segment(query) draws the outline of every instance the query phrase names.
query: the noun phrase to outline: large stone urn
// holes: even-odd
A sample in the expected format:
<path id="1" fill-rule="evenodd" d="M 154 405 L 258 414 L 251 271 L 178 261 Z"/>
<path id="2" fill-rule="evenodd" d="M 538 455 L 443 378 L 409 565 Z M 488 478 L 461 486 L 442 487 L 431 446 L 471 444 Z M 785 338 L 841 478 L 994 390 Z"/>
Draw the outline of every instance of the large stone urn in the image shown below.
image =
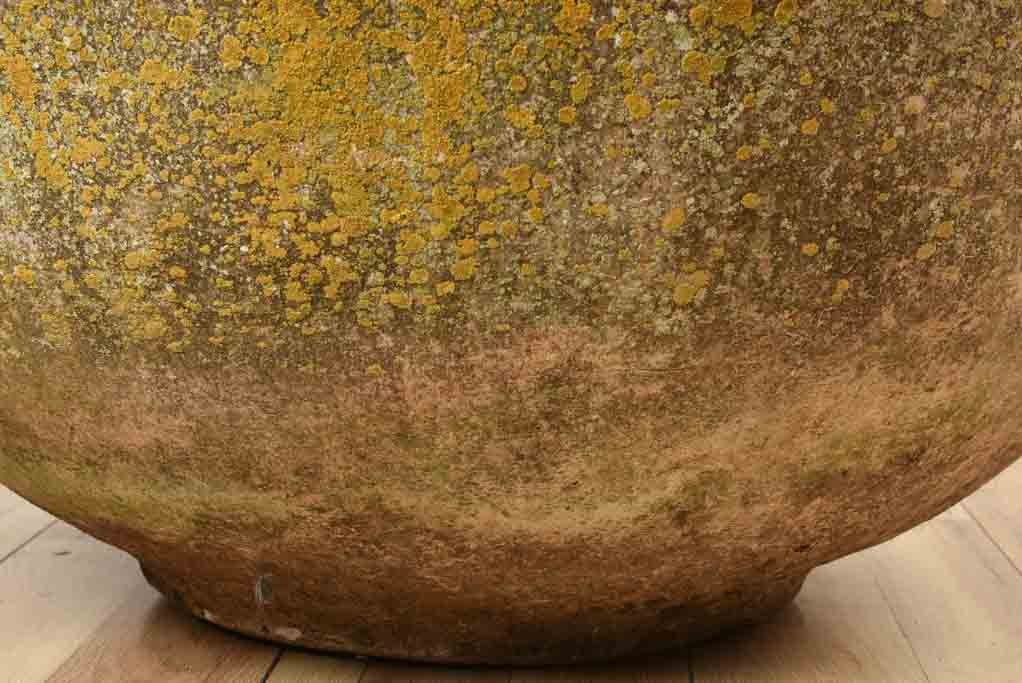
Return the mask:
<path id="1" fill-rule="evenodd" d="M 527 665 L 601 659 L 671 648 L 765 616 L 789 602 L 813 567 L 890 538 L 954 504 L 1022 455 L 1022 6 L 1013 0 L 230 0 L 0 1 L 0 482 L 56 515 L 137 557 L 151 583 L 198 617 L 253 636 L 314 648 L 425 661 Z"/>

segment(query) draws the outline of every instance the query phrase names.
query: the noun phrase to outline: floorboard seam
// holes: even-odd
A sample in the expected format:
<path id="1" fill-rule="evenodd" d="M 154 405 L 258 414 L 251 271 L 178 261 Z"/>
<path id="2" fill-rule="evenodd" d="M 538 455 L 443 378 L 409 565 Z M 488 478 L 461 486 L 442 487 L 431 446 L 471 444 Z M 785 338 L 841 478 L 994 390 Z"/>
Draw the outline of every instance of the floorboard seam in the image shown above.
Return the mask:
<path id="1" fill-rule="evenodd" d="M 982 522 L 966 503 L 968 501 L 962 501 L 962 507 L 980 529 L 986 537 L 997 549 L 1000 553 L 1015 570 L 1020 575 L 1022 575 L 1022 569 L 1015 563 L 1013 559 L 1001 546 Z"/>
<path id="2" fill-rule="evenodd" d="M 270 677 L 279 664 L 285 652 L 285 648 L 280 647 L 271 664 L 261 679 L 260 683 L 267 683 Z"/>
<path id="3" fill-rule="evenodd" d="M 0 564 L 2 564 L 26 546 L 52 527 L 60 520 L 54 519 L 27 539 L 5 555 L 0 558 Z"/>
<path id="4" fill-rule="evenodd" d="M 878 577 L 874 574 L 873 578 L 874 582 L 890 612 L 902 636 L 909 647 L 925 681 L 930 682 L 930 678 L 926 669 L 912 641 L 908 635 L 900 619 Z"/>

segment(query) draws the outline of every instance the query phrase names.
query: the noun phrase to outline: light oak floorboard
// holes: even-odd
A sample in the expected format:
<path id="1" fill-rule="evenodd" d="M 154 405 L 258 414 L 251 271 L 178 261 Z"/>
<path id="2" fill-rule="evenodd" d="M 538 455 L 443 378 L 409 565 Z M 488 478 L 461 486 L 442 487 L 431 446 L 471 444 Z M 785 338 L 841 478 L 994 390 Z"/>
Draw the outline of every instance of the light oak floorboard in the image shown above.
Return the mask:
<path id="1" fill-rule="evenodd" d="M 323 655 L 302 651 L 288 650 L 284 654 L 268 679 L 267 683 L 358 683 L 366 668 L 366 662 L 352 657 Z"/>
<path id="2" fill-rule="evenodd" d="M 690 675 L 690 659 L 687 651 L 679 648 L 679 651 L 652 656 L 633 658 L 600 664 L 538 669 L 515 669 L 512 673 L 512 683 L 519 683 L 688 683 Z"/>
<path id="3" fill-rule="evenodd" d="M 865 553 L 875 561 L 880 586 L 932 683 L 1011 683 L 1022 680 L 1022 577 L 965 510 L 958 505 L 931 521 Z"/>
<path id="4" fill-rule="evenodd" d="M 876 582 L 873 565 L 860 555 L 853 555 L 813 570 L 793 604 L 779 612 L 769 622 L 737 630 L 693 649 L 693 665 L 696 681 L 711 683 L 814 683 L 818 682 L 895 683 L 923 683 L 925 675 Z"/>
<path id="5" fill-rule="evenodd" d="M 1022 460 L 1010 467 L 964 502 L 963 506 L 969 511 L 992 540 L 1010 560 L 1017 570 L 1022 570 Z"/>
<path id="6" fill-rule="evenodd" d="M 387 660 L 371 660 L 359 683 L 509 683 L 511 672 L 507 669 L 471 668 L 431 666 Z"/>
<path id="7" fill-rule="evenodd" d="M 50 679 L 50 683 L 141 683 L 260 682 L 273 663 L 281 648 L 233 634 L 204 622 L 176 608 L 143 581 L 126 598 L 121 607 L 109 616 Z"/>
<path id="8" fill-rule="evenodd" d="M 58 522 L 0 564 L 0 679 L 6 683 L 40 683 L 57 669 L 116 607 L 142 578 L 135 560 L 125 553 L 97 541 L 63 522 Z"/>
<path id="9" fill-rule="evenodd" d="M 54 518 L 48 513 L 25 500 L 4 487 L 0 486 L 0 562 L 2 562 L 44 530 L 55 522 Z"/>

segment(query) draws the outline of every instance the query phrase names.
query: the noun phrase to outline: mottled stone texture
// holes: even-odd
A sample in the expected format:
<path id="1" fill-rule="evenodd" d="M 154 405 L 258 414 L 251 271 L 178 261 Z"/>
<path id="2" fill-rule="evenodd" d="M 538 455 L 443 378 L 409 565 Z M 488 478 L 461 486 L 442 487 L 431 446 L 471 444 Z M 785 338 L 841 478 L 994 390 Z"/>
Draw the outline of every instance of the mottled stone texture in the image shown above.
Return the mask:
<path id="1" fill-rule="evenodd" d="M 130 0 L 0 0 L 0 480 L 36 503 L 139 558 L 151 583 L 204 619 L 261 637 L 327 649 L 436 661 L 532 664 L 599 659 L 672 647 L 766 615 L 791 599 L 812 567 L 884 540 L 946 509 L 1022 455 L 1022 8 L 1013 0 L 256 0 L 241 2 Z"/>

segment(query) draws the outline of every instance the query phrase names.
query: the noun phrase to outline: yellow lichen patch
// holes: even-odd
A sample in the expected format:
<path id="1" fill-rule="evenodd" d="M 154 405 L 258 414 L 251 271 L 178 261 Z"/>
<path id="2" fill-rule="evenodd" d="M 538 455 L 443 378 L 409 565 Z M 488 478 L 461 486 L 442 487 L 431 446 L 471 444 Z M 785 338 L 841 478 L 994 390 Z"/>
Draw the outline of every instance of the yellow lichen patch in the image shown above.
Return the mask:
<path id="1" fill-rule="evenodd" d="M 885 139 L 881 146 L 880 150 L 882 154 L 888 154 L 893 152 L 897 149 L 898 145 L 897 139 L 892 136 Z"/>
<path id="2" fill-rule="evenodd" d="M 699 292 L 699 288 L 688 282 L 684 282 L 676 285 L 673 294 L 673 301 L 679 305 L 688 305 L 693 301 Z"/>
<path id="3" fill-rule="evenodd" d="M 198 23 L 193 17 L 185 15 L 172 17 L 168 25 L 168 29 L 169 33 L 182 42 L 188 42 L 198 37 L 199 29 Z"/>
<path id="4" fill-rule="evenodd" d="M 145 267 L 151 263 L 152 256 L 143 251 L 139 250 L 130 252 L 124 256 L 123 261 L 125 267 L 129 270 L 137 270 Z"/>
<path id="5" fill-rule="evenodd" d="M 743 195 L 741 199 L 741 204 L 748 209 L 756 209 L 762 204 L 762 198 L 758 193 L 750 192 Z"/>
<path id="6" fill-rule="evenodd" d="M 408 280 L 410 283 L 419 285 L 427 283 L 430 278 L 430 272 L 424 269 L 413 269 L 409 275 Z"/>
<path id="7" fill-rule="evenodd" d="M 804 243 L 801 248 L 802 254 L 808 256 L 812 257 L 818 255 L 820 251 L 820 248 L 818 244 L 814 242 Z"/>
<path id="8" fill-rule="evenodd" d="M 689 11 L 689 20 L 695 28 L 701 28 L 706 22 L 710 16 L 710 8 L 704 3 L 692 7 Z"/>
<path id="9" fill-rule="evenodd" d="M 437 284 L 436 289 L 438 296 L 444 297 L 453 294 L 456 288 L 456 283 L 452 281 L 445 281 Z"/>
<path id="10" fill-rule="evenodd" d="M 451 273 L 455 280 L 462 281 L 471 279 L 477 271 L 478 265 L 477 259 L 473 257 L 458 259 L 451 268 Z"/>
<path id="11" fill-rule="evenodd" d="M 586 101 L 590 93 L 593 83 L 593 78 L 591 74 L 585 73 L 578 77 L 576 81 L 570 88 L 570 94 L 573 104 L 578 105 Z"/>
<path id="12" fill-rule="evenodd" d="M 735 25 L 752 15 L 753 5 L 752 0 L 722 0 L 714 13 L 714 21 L 715 25 L 722 27 Z"/>
<path id="13" fill-rule="evenodd" d="M 782 0 L 775 9 L 774 13 L 774 17 L 777 22 L 783 24 L 791 23 L 798 11 L 797 0 Z"/>
<path id="14" fill-rule="evenodd" d="M 943 221 L 936 226 L 934 234 L 938 239 L 947 239 L 951 237 L 954 231 L 954 223 L 950 221 Z"/>
<path id="15" fill-rule="evenodd" d="M 812 136 L 817 135 L 820 127 L 819 120 L 814 117 L 802 122 L 800 129 L 803 135 Z"/>
<path id="16" fill-rule="evenodd" d="M 835 289 L 831 297 L 832 303 L 840 303 L 852 285 L 849 280 L 845 278 L 840 278 L 835 285 Z"/>
<path id="17" fill-rule="evenodd" d="M 413 301 L 406 291 L 401 290 L 388 293 L 386 299 L 387 303 L 395 307 L 405 309 L 409 309 Z"/>
<path id="18" fill-rule="evenodd" d="M 558 119 L 562 124 L 569 125 L 575 123 L 577 116 L 577 111 L 575 107 L 571 106 L 563 106 L 558 112 Z"/>
<path id="19" fill-rule="evenodd" d="M 944 16 L 946 12 L 946 0 L 923 0 L 922 5 L 922 10 L 927 17 L 934 18 L 940 18 Z"/>
<path id="20" fill-rule="evenodd" d="M 682 59 L 682 70 L 686 73 L 696 76 L 702 82 L 708 85 L 712 80 L 715 74 L 723 70 L 724 65 L 723 58 L 715 57 L 712 58 L 705 53 L 697 50 L 693 50 L 686 53 Z"/>
<path id="21" fill-rule="evenodd" d="M 825 114 L 830 115 L 834 114 L 836 110 L 836 103 L 833 99 L 824 97 L 820 101 L 820 107 L 821 111 Z"/>
<path id="22" fill-rule="evenodd" d="M 592 14 L 592 6 L 587 2 L 579 2 L 576 0 L 562 0 L 561 10 L 554 19 L 554 23 L 560 31 L 569 34 L 577 33 L 590 22 Z"/>
<path id="23" fill-rule="evenodd" d="M 675 304 L 682 306 L 691 304 L 697 297 L 700 293 L 704 291 L 711 281 L 711 274 L 706 270 L 698 269 L 695 263 L 686 263 L 684 269 L 689 272 L 675 284 L 672 298 Z"/>
<path id="24" fill-rule="evenodd" d="M 595 39 L 598 41 L 606 41 L 612 38 L 616 29 L 616 25 L 612 23 L 605 23 L 595 32 Z"/>
<path id="25" fill-rule="evenodd" d="M 624 97 L 625 104 L 633 121 L 638 121 L 649 117 L 652 112 L 652 106 L 650 102 L 647 98 L 636 93 L 631 93 Z"/>
<path id="26" fill-rule="evenodd" d="M 936 245 L 932 242 L 928 242 L 919 247 L 916 253 L 916 258 L 921 261 L 929 259 L 936 253 L 937 249 Z"/>
<path id="27" fill-rule="evenodd" d="M 23 284 L 32 285 L 36 283 L 36 274 L 33 269 L 19 265 L 14 267 L 14 278 Z"/>
<path id="28" fill-rule="evenodd" d="M 811 72 L 805 69 L 801 74 L 799 78 L 799 83 L 804 86 L 809 86 L 813 84 L 815 80 Z"/>
<path id="29" fill-rule="evenodd" d="M 525 91 L 528 87 L 528 80 L 524 77 L 520 75 L 515 75 L 510 79 L 509 86 L 512 92 L 521 93 Z"/>
<path id="30" fill-rule="evenodd" d="M 83 277 L 83 281 L 88 288 L 97 289 L 106 281 L 106 273 L 102 271 L 89 270 Z"/>
<path id="31" fill-rule="evenodd" d="M 270 59 L 269 52 L 265 47 L 259 46 L 251 46 L 246 50 L 246 54 L 249 60 L 253 63 L 260 66 L 264 66 L 268 64 Z"/>
<path id="32" fill-rule="evenodd" d="M 144 322 L 140 331 L 141 337 L 146 340 L 152 340 L 157 339 L 165 335 L 169 331 L 169 327 L 167 323 L 162 317 L 154 316 Z"/>
<path id="33" fill-rule="evenodd" d="M 757 152 L 757 148 L 747 145 L 743 145 L 736 151 L 736 159 L 739 161 L 747 161 L 753 158 Z"/>
<path id="34" fill-rule="evenodd" d="M 173 89 L 177 89 L 184 85 L 184 76 L 176 70 L 167 66 L 159 60 L 153 59 L 146 59 L 141 66 L 139 73 L 139 78 L 145 83 L 156 86 L 165 86 Z"/>
<path id="35" fill-rule="evenodd" d="M 236 70 L 241 67 L 245 52 L 239 39 L 235 36 L 228 36 L 223 39 L 220 55 L 221 62 L 226 70 L 231 71 Z"/>
<path id="36" fill-rule="evenodd" d="M 657 103 L 657 110 L 665 114 L 669 114 L 678 111 L 682 105 L 682 101 L 677 98 L 664 98 Z"/>
<path id="37" fill-rule="evenodd" d="M 182 267 L 178 266 L 173 266 L 168 269 L 168 274 L 173 278 L 177 280 L 185 280 L 188 274 L 186 270 Z"/>
<path id="38" fill-rule="evenodd" d="M 478 203 L 485 204 L 490 204 L 497 198 L 497 191 L 493 188 L 488 187 L 478 188 L 475 198 Z"/>
<path id="39" fill-rule="evenodd" d="M 685 224 L 687 216 L 684 207 L 674 207 L 662 217 L 661 225 L 664 231 L 671 233 L 676 233 Z"/>
<path id="40" fill-rule="evenodd" d="M 29 108 L 34 106 L 36 97 L 39 91 L 39 86 L 32 69 L 30 62 L 22 55 L 4 55 L 0 52 L 0 68 L 7 80 L 8 86 L 16 98 Z"/>
<path id="41" fill-rule="evenodd" d="M 478 251 L 480 244 L 478 240 L 471 238 L 465 239 L 458 242 L 457 249 L 458 254 L 462 256 L 470 256 L 474 254 Z"/>
<path id="42" fill-rule="evenodd" d="M 527 192 L 530 188 L 531 184 L 532 170 L 530 166 L 526 164 L 522 164 L 508 169 L 504 174 L 510 186 L 512 192 L 516 194 L 521 194 Z"/>
<path id="43" fill-rule="evenodd" d="M 450 225 L 443 223 L 434 223 L 429 228 L 430 236 L 437 241 L 445 239 L 450 235 L 451 229 Z"/>

